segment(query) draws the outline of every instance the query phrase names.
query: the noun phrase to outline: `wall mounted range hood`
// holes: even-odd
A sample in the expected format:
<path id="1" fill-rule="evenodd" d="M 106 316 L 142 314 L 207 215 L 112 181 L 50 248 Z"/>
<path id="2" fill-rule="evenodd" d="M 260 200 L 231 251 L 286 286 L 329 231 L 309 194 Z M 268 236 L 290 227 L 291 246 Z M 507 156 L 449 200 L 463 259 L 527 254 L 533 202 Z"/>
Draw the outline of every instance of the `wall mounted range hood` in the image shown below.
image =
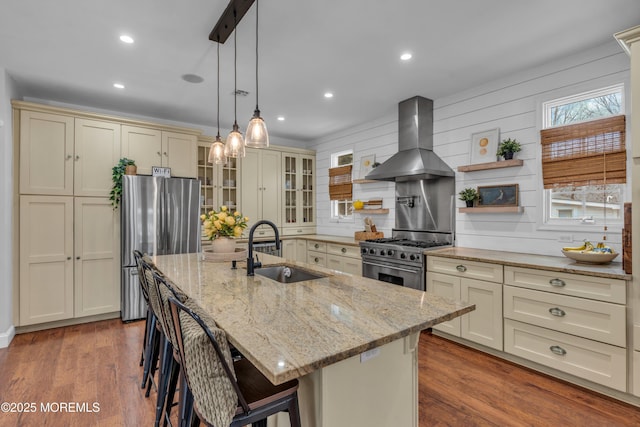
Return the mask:
<path id="1" fill-rule="evenodd" d="M 373 180 L 396 181 L 409 181 L 427 179 L 433 179 L 441 177 L 454 177 L 455 173 L 448 165 L 433 152 L 433 101 L 424 97 L 416 96 L 399 103 L 398 135 L 399 139 L 398 146 L 399 151 L 386 161 L 371 171 L 365 178 Z"/>

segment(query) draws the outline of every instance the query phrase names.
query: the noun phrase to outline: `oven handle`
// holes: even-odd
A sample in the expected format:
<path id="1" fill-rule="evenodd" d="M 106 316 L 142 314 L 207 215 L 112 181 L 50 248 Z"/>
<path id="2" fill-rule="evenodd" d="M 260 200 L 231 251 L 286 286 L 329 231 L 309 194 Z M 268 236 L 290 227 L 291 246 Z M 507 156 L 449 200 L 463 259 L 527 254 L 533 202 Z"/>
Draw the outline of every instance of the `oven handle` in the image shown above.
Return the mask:
<path id="1" fill-rule="evenodd" d="M 411 270 L 395 266 L 384 265 L 366 261 L 363 261 L 363 264 L 371 265 L 384 268 L 390 268 L 402 271 L 416 274 L 420 273 L 421 269 L 415 270 Z"/>

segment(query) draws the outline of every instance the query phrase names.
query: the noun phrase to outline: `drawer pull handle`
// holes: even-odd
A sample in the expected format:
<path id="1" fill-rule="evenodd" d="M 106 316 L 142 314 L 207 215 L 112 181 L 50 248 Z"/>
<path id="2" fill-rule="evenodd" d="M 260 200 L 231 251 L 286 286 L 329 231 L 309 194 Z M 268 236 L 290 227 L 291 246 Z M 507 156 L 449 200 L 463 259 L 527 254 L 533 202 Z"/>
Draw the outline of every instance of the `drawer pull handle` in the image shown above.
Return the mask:
<path id="1" fill-rule="evenodd" d="M 566 284 L 563 280 L 556 278 L 549 280 L 550 285 L 554 286 L 555 287 L 564 287 Z"/>
<path id="2" fill-rule="evenodd" d="M 348 252 L 347 251 L 346 248 L 341 248 L 341 252 L 344 253 Z"/>
<path id="3" fill-rule="evenodd" d="M 462 265 L 458 265 L 457 267 L 456 265 L 456 270 L 460 272 L 466 272 L 467 270 L 466 266 Z"/>
<path id="4" fill-rule="evenodd" d="M 549 309 L 549 313 L 554 316 L 560 317 L 564 317 L 566 314 L 563 310 L 557 307 L 555 307 Z"/>
<path id="5" fill-rule="evenodd" d="M 551 346 L 550 347 L 550 351 L 557 355 L 563 356 L 566 355 L 567 352 L 562 347 L 555 345 Z"/>

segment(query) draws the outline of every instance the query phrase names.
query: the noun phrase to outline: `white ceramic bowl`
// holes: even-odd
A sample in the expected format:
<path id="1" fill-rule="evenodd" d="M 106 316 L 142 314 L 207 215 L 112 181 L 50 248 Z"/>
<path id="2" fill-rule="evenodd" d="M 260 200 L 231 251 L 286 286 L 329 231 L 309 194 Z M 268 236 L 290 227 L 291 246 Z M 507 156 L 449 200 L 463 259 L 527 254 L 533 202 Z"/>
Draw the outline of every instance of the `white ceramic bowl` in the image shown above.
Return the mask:
<path id="1" fill-rule="evenodd" d="M 595 253 L 591 252 L 571 251 L 566 251 L 562 250 L 563 255 L 580 263 L 601 264 L 610 262 L 618 256 L 618 253 Z"/>

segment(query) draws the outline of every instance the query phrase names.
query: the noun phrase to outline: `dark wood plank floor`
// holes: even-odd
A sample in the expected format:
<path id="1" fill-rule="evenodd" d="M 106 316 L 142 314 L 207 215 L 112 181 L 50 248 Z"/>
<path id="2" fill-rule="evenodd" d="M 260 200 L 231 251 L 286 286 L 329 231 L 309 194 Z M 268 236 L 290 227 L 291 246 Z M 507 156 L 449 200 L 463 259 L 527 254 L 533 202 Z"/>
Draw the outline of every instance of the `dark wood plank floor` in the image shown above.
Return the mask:
<path id="1" fill-rule="evenodd" d="M 143 322 L 124 324 L 118 319 L 18 335 L 8 349 L 0 349 L 0 402 L 36 403 L 36 413 L 0 413 L 0 426 L 152 426 L 154 417 L 155 392 L 147 399 L 139 387 L 141 372 L 138 362 Z M 423 332 L 420 344 L 420 426 L 640 426 L 640 409 L 596 394 Z M 99 413 L 42 412 L 40 404 L 59 404 L 63 402 L 73 402 L 93 407 L 94 402 L 99 405 Z"/>

